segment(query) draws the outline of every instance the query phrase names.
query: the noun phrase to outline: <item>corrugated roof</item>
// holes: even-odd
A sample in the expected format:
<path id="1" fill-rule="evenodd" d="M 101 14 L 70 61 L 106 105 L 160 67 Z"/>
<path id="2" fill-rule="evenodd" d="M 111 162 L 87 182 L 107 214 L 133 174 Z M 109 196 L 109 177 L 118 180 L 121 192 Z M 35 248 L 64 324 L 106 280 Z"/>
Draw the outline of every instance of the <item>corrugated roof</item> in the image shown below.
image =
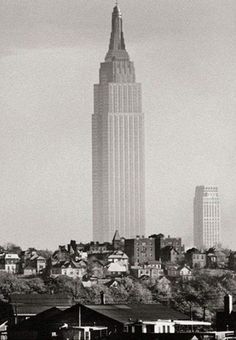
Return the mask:
<path id="1" fill-rule="evenodd" d="M 10 303 L 14 306 L 14 310 L 16 311 L 18 315 L 34 315 L 42 312 L 52 307 L 57 307 L 63 310 L 68 308 L 72 306 L 73 302 L 72 303 L 72 298 L 65 295 L 59 294 L 50 295 L 46 294 L 12 294 L 10 297 Z"/>
<path id="2" fill-rule="evenodd" d="M 132 321 L 140 320 L 145 321 L 154 321 L 159 319 L 166 320 L 189 320 L 189 317 L 184 314 L 164 305 L 160 304 L 151 304 L 121 305 L 115 305 L 86 305 L 86 307 L 105 316 L 113 319 L 119 322 L 123 323 L 127 323 L 129 320 Z"/>
<path id="3" fill-rule="evenodd" d="M 41 328 L 43 323 L 44 323 L 49 319 L 58 315 L 61 313 L 61 310 L 55 307 L 48 309 L 38 313 L 38 314 L 27 319 L 19 323 L 18 325 L 14 326 L 14 328 L 32 329 L 36 329 Z"/>

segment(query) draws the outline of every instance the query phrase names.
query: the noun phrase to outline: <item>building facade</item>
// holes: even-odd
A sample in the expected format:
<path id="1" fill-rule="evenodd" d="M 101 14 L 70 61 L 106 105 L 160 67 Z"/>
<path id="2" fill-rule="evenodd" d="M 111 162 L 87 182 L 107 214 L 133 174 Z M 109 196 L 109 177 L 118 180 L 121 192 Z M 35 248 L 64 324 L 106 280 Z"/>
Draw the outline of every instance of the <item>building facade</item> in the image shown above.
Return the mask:
<path id="1" fill-rule="evenodd" d="M 170 235 L 167 237 L 160 233 L 161 234 L 154 234 L 148 237 L 155 239 L 155 257 L 156 259 L 160 259 L 162 255 L 162 249 L 168 246 L 173 247 L 174 247 L 179 254 L 183 253 L 185 248 L 184 249 L 184 245 L 182 245 L 182 239 L 178 237 L 170 237 Z"/>
<path id="2" fill-rule="evenodd" d="M 182 239 L 179 237 L 170 237 L 168 234 L 168 237 L 163 238 L 162 241 L 162 248 L 166 247 L 167 246 L 171 246 L 175 248 L 179 253 L 184 252 L 184 246 L 182 244 Z"/>
<path id="3" fill-rule="evenodd" d="M 214 186 L 197 186 L 195 191 L 194 204 L 194 245 L 199 249 L 204 248 L 208 248 L 216 246 L 220 244 L 220 207 L 218 191 L 218 187 Z"/>
<path id="4" fill-rule="evenodd" d="M 148 262 L 156 260 L 155 253 L 155 239 L 153 238 L 149 238 L 141 237 L 137 236 L 136 238 L 132 239 L 126 239 L 125 242 L 125 252 L 129 258 L 130 263 L 131 265 L 148 263 Z"/>
<path id="5" fill-rule="evenodd" d="M 9 273 L 16 274 L 18 273 L 19 269 L 19 263 L 20 259 L 18 255 L 19 254 L 6 254 L 5 257 L 5 271 Z"/>
<path id="6" fill-rule="evenodd" d="M 93 235 L 94 241 L 102 242 L 111 240 L 116 230 L 127 239 L 144 234 L 145 222 L 144 191 L 144 116 L 142 112 L 141 93 L 141 83 L 136 83 L 134 66 L 126 50 L 122 26 L 122 16 L 119 8 L 116 4 L 113 10 L 112 17 L 112 29 L 109 48 L 104 61 L 100 64 L 99 83 L 94 85 L 94 113 L 92 117 L 92 157 L 93 203 Z"/>
<path id="7" fill-rule="evenodd" d="M 205 252 L 200 251 L 196 250 L 196 251 L 192 253 L 191 258 L 191 267 L 194 268 L 205 268 L 207 263 L 207 256 Z"/>

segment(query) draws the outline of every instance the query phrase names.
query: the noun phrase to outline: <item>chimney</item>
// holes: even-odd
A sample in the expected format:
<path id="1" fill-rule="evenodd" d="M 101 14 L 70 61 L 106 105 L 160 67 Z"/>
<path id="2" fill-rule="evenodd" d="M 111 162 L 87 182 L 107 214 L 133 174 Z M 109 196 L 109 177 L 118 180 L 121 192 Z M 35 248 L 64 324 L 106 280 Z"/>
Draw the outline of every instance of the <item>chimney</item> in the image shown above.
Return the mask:
<path id="1" fill-rule="evenodd" d="M 105 295 L 103 291 L 101 291 L 100 294 L 101 301 L 101 305 L 105 305 Z"/>
<path id="2" fill-rule="evenodd" d="M 232 311 L 233 307 L 232 295 L 228 294 L 226 296 L 225 294 L 224 301 L 224 311 L 226 315 L 230 315 Z"/>

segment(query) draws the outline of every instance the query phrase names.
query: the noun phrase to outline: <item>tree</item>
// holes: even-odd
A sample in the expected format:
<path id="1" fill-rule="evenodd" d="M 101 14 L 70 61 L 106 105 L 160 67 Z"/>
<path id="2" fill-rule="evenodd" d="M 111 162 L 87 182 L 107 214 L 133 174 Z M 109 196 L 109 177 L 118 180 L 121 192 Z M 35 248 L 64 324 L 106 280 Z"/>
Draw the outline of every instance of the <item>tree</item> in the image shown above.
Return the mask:
<path id="1" fill-rule="evenodd" d="M 21 247 L 9 242 L 10 243 L 8 243 L 5 245 L 4 246 L 5 250 L 9 253 L 14 253 L 20 255 L 22 251 Z"/>
<path id="2" fill-rule="evenodd" d="M 43 258 L 48 259 L 52 256 L 53 252 L 47 249 L 43 250 L 37 250 L 37 254 L 40 256 L 45 257 Z"/>
<path id="3" fill-rule="evenodd" d="M 169 302 L 172 297 L 172 288 L 171 283 L 167 278 L 163 277 L 155 282 L 155 283 L 152 287 L 153 300 L 155 301 L 162 302 Z"/>
<path id="4" fill-rule="evenodd" d="M 80 280 L 81 279 L 74 279 L 69 277 L 65 275 L 61 275 L 56 278 L 51 278 L 46 281 L 45 281 L 49 292 L 52 292 L 56 294 L 64 294 L 72 297 L 82 303 L 86 303 L 90 302 L 87 291 L 86 290 L 83 286 Z"/>
<path id="5" fill-rule="evenodd" d="M 114 303 L 113 297 L 109 288 L 101 284 L 97 284 L 89 288 L 86 289 L 86 290 L 88 294 L 87 296 L 88 300 L 89 303 L 100 304 L 101 304 L 101 292 L 103 292 L 105 301 L 105 303 L 110 303 L 110 304 Z"/>
<path id="6" fill-rule="evenodd" d="M 133 288 L 129 291 L 128 300 L 127 298 L 128 303 L 134 304 L 143 303 L 152 303 L 152 295 L 150 291 L 146 287 L 139 283 L 134 283 Z"/>
<path id="7" fill-rule="evenodd" d="M 28 293 L 30 289 L 25 280 L 21 279 L 22 280 L 19 279 L 15 276 L 9 273 L 2 272 L 4 273 L 0 273 L 0 294 L 1 294 L 5 297 L 6 297 L 10 294 L 15 293 Z"/>
<path id="8" fill-rule="evenodd" d="M 113 299 L 114 303 L 118 303 L 116 304 L 122 303 L 126 303 L 129 295 L 127 291 L 123 285 L 122 284 L 116 287 L 110 287 L 110 293 Z"/>
<path id="9" fill-rule="evenodd" d="M 29 292 L 32 293 L 37 293 L 42 294 L 47 292 L 47 287 L 45 285 L 44 281 L 40 278 L 34 278 L 26 280 L 26 282 L 29 288 Z"/>

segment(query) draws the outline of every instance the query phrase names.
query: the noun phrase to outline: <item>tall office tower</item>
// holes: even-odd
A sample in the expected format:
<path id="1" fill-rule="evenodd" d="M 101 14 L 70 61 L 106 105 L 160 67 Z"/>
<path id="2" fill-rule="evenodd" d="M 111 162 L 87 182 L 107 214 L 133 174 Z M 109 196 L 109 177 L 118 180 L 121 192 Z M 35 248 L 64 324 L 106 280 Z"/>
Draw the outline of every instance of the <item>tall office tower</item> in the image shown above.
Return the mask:
<path id="1" fill-rule="evenodd" d="M 94 84 L 94 113 L 92 117 L 92 165 L 93 187 L 93 241 L 111 241 L 117 229 L 122 237 L 130 238 L 144 234 L 145 223 L 144 192 L 144 117 L 141 104 L 141 84 L 135 82 L 135 71 L 133 63 L 130 59 L 125 47 L 124 37 L 122 27 L 122 14 L 117 4 L 112 11 L 112 30 L 110 40 L 109 49 L 105 57 L 105 62 L 100 63 L 99 84 Z"/>
<path id="2" fill-rule="evenodd" d="M 194 204 L 194 245 L 198 248 L 209 248 L 220 244 L 220 208 L 218 190 L 217 186 L 197 186 L 195 191 Z"/>

